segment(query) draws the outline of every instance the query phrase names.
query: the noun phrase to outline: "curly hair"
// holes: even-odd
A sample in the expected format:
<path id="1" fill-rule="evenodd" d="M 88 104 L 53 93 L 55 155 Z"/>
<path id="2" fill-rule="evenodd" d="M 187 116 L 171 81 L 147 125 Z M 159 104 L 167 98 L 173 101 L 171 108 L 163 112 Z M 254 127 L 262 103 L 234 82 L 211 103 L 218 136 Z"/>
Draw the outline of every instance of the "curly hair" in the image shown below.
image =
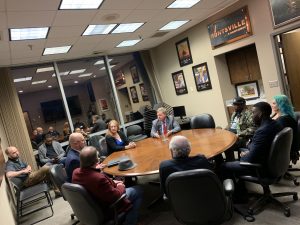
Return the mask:
<path id="1" fill-rule="evenodd" d="M 276 103 L 278 108 L 280 111 L 282 115 L 289 115 L 293 118 L 295 119 L 296 118 L 293 106 L 290 101 L 288 97 L 285 95 L 277 95 L 273 97 Z"/>

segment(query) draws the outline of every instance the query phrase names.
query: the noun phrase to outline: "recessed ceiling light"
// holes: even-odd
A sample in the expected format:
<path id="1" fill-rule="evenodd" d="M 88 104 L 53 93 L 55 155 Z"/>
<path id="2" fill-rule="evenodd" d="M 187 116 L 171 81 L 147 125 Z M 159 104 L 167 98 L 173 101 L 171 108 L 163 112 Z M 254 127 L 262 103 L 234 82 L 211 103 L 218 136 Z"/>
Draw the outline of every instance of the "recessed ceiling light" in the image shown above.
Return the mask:
<path id="1" fill-rule="evenodd" d="M 47 55 L 58 54 L 66 53 L 70 50 L 71 46 L 63 46 L 59 47 L 55 47 L 45 48 L 43 54 L 43 55 Z"/>
<path id="2" fill-rule="evenodd" d="M 32 80 L 32 77 L 24 77 L 22 78 L 18 78 L 14 79 L 14 83 L 28 81 Z"/>
<path id="3" fill-rule="evenodd" d="M 95 62 L 94 65 L 104 64 L 104 60 L 99 60 Z M 114 59 L 108 59 L 109 62 L 113 60 Z"/>
<path id="4" fill-rule="evenodd" d="M 30 40 L 41 39 L 45 39 L 47 36 L 49 29 L 49 27 L 42 27 L 38 28 L 27 28 L 13 29 L 15 28 L 9 29 L 10 33 L 10 39 L 11 41 L 22 40 Z"/>
<path id="5" fill-rule="evenodd" d="M 180 27 L 186 23 L 190 21 L 188 20 L 185 20 L 181 21 L 172 21 L 167 24 L 158 30 L 171 30 L 176 29 Z"/>
<path id="6" fill-rule="evenodd" d="M 82 74 L 77 77 L 85 77 L 90 76 L 94 73 L 85 73 L 87 74 Z"/>
<path id="7" fill-rule="evenodd" d="M 95 78 L 96 76 L 97 75 L 92 76 Z"/>
<path id="8" fill-rule="evenodd" d="M 73 70 L 68 74 L 75 74 L 82 73 L 86 71 L 86 69 L 80 69 L 78 70 Z"/>
<path id="9" fill-rule="evenodd" d="M 118 45 L 115 47 L 127 47 L 132 46 L 136 44 L 142 40 L 143 39 L 138 39 L 134 40 L 127 40 L 122 42 Z"/>
<path id="10" fill-rule="evenodd" d="M 23 90 L 20 90 L 17 92 L 22 93 L 23 93 Z"/>
<path id="11" fill-rule="evenodd" d="M 39 80 L 41 81 L 36 81 L 32 82 L 32 85 L 46 83 L 48 81 L 46 80 Z"/>
<path id="12" fill-rule="evenodd" d="M 60 9 L 98 9 L 103 1 L 104 0 L 62 0 L 61 4 L 59 8 Z"/>
<path id="13" fill-rule="evenodd" d="M 78 81 L 74 81 L 75 84 L 80 83 Z"/>
<path id="14" fill-rule="evenodd" d="M 145 23 L 123 23 L 125 24 L 120 24 L 116 27 L 117 28 L 113 30 L 112 33 L 127 33 L 134 32 Z"/>
<path id="15" fill-rule="evenodd" d="M 45 67 L 43 68 L 38 68 L 36 71 L 36 73 L 45 72 L 49 71 L 53 71 L 54 69 L 54 67 Z"/>
<path id="16" fill-rule="evenodd" d="M 105 70 L 107 68 L 103 67 L 99 70 Z M 110 65 L 110 68 L 112 68 L 116 65 Z"/>
<path id="17" fill-rule="evenodd" d="M 51 84 L 50 86 L 49 84 L 48 88 L 52 88 Z"/>
<path id="18" fill-rule="evenodd" d="M 110 33 L 111 30 L 115 27 L 116 27 L 117 24 L 109 24 L 105 25 L 89 25 L 86 29 L 83 34 L 83 36 L 90 35 L 106 34 Z"/>
<path id="19" fill-rule="evenodd" d="M 199 0 L 177 0 L 175 1 L 168 6 L 167 8 L 190 8 L 199 2 L 201 1 Z"/>

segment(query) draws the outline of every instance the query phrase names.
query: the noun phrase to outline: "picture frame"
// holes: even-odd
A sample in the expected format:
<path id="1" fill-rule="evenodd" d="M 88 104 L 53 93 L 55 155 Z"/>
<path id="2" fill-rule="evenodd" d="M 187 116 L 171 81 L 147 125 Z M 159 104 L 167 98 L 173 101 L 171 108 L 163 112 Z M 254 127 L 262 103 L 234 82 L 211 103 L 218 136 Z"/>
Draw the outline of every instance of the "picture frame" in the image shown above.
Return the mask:
<path id="1" fill-rule="evenodd" d="M 106 99 L 99 99 L 99 102 L 101 111 L 108 111 L 109 110 L 108 103 Z"/>
<path id="2" fill-rule="evenodd" d="M 235 85 L 236 89 L 236 92 L 238 97 L 242 97 L 246 100 L 256 99 L 260 97 L 260 93 L 258 83 L 257 81 L 250 81 L 252 82 L 248 82 L 237 84 Z"/>
<path id="3" fill-rule="evenodd" d="M 142 84 L 139 84 L 142 97 L 143 101 L 149 101 L 149 98 L 147 90 L 145 88 L 144 83 L 140 83 Z"/>
<path id="4" fill-rule="evenodd" d="M 192 69 L 194 77 L 196 87 L 198 92 L 201 91 L 212 89 L 212 87 L 209 72 L 208 67 L 206 62 L 199 64 L 192 67 Z"/>
<path id="5" fill-rule="evenodd" d="M 120 70 L 118 71 L 114 74 L 114 78 L 116 87 L 119 87 L 125 84 L 126 84 L 125 73 L 124 75 L 123 71 Z"/>
<path id="6" fill-rule="evenodd" d="M 300 2 L 299 0 L 295 1 L 285 0 L 269 0 L 270 5 L 270 9 L 272 17 L 273 23 L 274 28 L 276 28 L 292 22 L 298 20 L 300 17 Z"/>
<path id="7" fill-rule="evenodd" d="M 183 70 L 182 70 L 172 73 L 172 77 L 175 90 L 177 96 L 178 95 L 187 94 L 188 92 L 188 91 L 184 75 Z"/>
<path id="8" fill-rule="evenodd" d="M 190 46 L 188 38 L 185 38 L 180 41 L 176 43 L 177 54 L 179 61 L 180 66 L 182 67 L 186 65 L 194 63 L 193 62 L 193 61 L 191 53 Z"/>
<path id="9" fill-rule="evenodd" d="M 134 103 L 138 103 L 139 101 L 137 91 L 135 86 L 133 86 L 129 88 L 131 96 L 132 102 Z"/>
<path id="10" fill-rule="evenodd" d="M 131 65 L 130 70 L 132 79 L 134 84 L 140 82 L 138 71 L 136 65 L 132 66 Z"/>

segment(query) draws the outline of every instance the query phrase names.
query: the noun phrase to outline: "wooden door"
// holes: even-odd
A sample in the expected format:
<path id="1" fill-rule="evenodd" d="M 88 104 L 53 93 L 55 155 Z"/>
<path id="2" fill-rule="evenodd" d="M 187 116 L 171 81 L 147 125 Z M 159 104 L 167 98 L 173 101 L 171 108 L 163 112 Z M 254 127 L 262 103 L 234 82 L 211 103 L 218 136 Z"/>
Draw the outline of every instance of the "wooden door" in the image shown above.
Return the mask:
<path id="1" fill-rule="evenodd" d="M 291 99 L 296 111 L 300 111 L 300 96 L 299 92 L 300 88 L 300 65 L 299 61 L 300 57 L 300 32 L 291 32 L 293 33 L 288 33 L 281 35 L 282 37 L 283 51 L 283 55 L 284 55 L 287 77 L 290 89 Z"/>
<path id="2" fill-rule="evenodd" d="M 244 49 L 247 65 L 249 73 L 249 81 L 253 81 L 261 79 L 261 73 L 259 65 L 258 58 L 255 45 L 250 45 L 252 46 L 247 47 Z"/>
<path id="3" fill-rule="evenodd" d="M 241 50 L 237 50 L 226 54 L 226 58 L 230 76 L 231 82 L 233 84 L 243 83 L 244 82 L 248 80 L 249 73 L 248 72 L 246 60 L 244 52 Z"/>

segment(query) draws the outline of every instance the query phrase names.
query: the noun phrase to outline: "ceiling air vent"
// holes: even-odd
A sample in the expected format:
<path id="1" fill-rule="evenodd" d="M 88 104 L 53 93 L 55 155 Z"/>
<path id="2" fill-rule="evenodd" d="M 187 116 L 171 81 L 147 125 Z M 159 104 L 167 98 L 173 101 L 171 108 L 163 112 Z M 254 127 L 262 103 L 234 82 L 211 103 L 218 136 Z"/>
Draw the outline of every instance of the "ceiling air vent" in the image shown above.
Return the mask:
<path id="1" fill-rule="evenodd" d="M 152 37 L 151 35 L 151 38 L 161 37 L 167 34 L 168 33 L 170 32 L 159 32 L 155 33 Z"/>

